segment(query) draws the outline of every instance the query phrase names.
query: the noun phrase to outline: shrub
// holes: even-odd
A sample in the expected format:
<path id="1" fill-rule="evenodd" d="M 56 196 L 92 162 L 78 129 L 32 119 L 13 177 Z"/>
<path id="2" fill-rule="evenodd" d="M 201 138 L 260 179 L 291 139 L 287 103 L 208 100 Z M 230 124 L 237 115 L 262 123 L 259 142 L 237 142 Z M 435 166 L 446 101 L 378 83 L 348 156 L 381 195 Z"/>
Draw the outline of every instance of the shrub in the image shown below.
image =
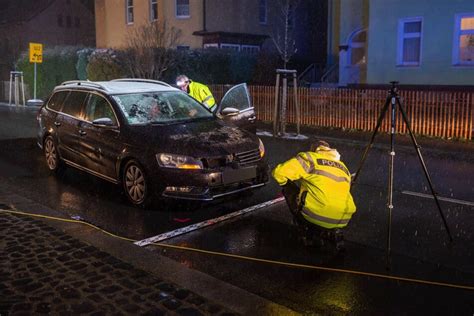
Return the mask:
<path id="1" fill-rule="evenodd" d="M 87 68 L 89 57 L 92 53 L 95 50 L 91 48 L 86 48 L 79 50 L 76 52 L 78 59 L 77 58 L 76 68 L 77 78 L 80 80 L 86 80 L 88 79 L 87 74 Z"/>
<path id="2" fill-rule="evenodd" d="M 126 72 L 123 61 L 121 59 L 121 52 L 110 49 L 95 49 L 89 57 L 89 62 L 87 66 L 87 78 L 92 81 L 105 81 L 123 77 L 128 75 Z"/>

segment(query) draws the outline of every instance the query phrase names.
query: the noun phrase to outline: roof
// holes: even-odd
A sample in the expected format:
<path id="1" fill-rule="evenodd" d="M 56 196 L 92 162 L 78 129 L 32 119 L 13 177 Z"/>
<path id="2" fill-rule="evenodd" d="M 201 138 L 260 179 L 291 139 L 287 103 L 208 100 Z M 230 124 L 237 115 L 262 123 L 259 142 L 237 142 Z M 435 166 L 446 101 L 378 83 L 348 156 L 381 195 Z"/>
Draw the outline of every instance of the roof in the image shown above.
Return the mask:
<path id="1" fill-rule="evenodd" d="M 101 91 L 110 94 L 142 93 L 148 92 L 167 91 L 181 91 L 164 82 L 142 79 L 117 79 L 119 80 L 105 81 L 67 81 L 56 87 L 55 90 L 59 90 L 67 88 L 83 88 L 85 87 L 89 89 Z"/>
<path id="2" fill-rule="evenodd" d="M 40 14 L 53 4 L 56 0 L 0 0 L 0 24 L 20 23 L 29 21 L 35 17 Z M 94 4 L 93 0 L 79 0 L 78 2 L 85 6 L 92 14 L 94 11 Z"/>
<path id="3" fill-rule="evenodd" d="M 56 0 L 37 0 L 33 1 L 27 0 L 0 0 L 0 24 L 15 23 L 19 23 L 31 20 L 33 18 L 42 12 L 50 6 Z"/>

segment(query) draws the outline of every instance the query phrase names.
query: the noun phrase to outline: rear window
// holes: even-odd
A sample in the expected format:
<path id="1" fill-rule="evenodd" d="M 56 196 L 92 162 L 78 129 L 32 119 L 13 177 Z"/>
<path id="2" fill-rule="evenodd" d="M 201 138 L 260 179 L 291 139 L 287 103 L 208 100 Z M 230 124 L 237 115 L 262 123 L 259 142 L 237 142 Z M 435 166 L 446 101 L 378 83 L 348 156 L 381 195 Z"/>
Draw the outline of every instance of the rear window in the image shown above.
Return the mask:
<path id="1" fill-rule="evenodd" d="M 57 111 L 60 111 L 63 104 L 64 100 L 69 92 L 70 91 L 61 91 L 54 93 L 52 97 L 49 100 L 47 106 L 49 109 Z"/>
<path id="2" fill-rule="evenodd" d="M 87 97 L 87 93 L 86 92 L 76 91 L 71 91 L 64 102 L 64 104 L 62 112 L 78 118 L 80 117 L 81 113 L 82 106 L 86 97 Z"/>

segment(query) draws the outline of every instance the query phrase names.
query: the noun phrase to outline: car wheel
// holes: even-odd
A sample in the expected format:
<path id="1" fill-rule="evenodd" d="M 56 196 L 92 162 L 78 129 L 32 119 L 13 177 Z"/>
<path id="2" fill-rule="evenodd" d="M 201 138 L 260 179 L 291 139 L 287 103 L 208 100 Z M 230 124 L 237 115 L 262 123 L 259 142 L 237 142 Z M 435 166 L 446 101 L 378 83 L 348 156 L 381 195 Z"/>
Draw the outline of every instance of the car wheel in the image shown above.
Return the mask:
<path id="1" fill-rule="evenodd" d="M 44 142 L 43 149 L 47 166 L 49 170 L 53 172 L 57 172 L 60 168 L 61 162 L 59 158 L 59 154 L 57 148 L 56 143 L 53 137 L 52 136 L 48 136 L 45 140 Z"/>
<path id="2" fill-rule="evenodd" d="M 143 168 L 138 162 L 134 160 L 129 160 L 126 164 L 123 170 L 122 177 L 122 181 L 125 194 L 130 202 L 135 205 L 140 206 L 144 206 L 148 205 L 150 193 L 150 190 L 147 179 L 146 174 Z"/>

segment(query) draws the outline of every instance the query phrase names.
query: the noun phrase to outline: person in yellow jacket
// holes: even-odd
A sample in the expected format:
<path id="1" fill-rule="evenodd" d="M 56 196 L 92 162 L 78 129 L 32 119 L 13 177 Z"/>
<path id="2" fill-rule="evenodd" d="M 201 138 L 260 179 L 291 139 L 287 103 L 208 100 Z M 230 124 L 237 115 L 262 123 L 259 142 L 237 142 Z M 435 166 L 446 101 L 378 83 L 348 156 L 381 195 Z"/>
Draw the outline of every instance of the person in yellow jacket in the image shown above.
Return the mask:
<path id="1" fill-rule="evenodd" d="M 309 152 L 301 152 L 296 157 L 278 165 L 271 173 L 279 185 L 283 187 L 283 194 L 300 232 L 303 233 L 302 240 L 307 246 L 318 242 L 321 246 L 327 241 L 334 241 L 337 249 L 343 248 L 343 237 L 341 228 L 346 227 L 356 210 L 354 202 L 350 192 L 351 174 L 345 165 L 340 159 L 340 155 L 336 149 L 331 148 L 327 142 L 321 141 L 312 144 Z"/>
<path id="2" fill-rule="evenodd" d="M 190 80 L 187 76 L 183 75 L 179 75 L 176 79 L 176 85 L 183 91 L 187 92 L 193 98 L 207 106 L 211 111 L 215 111 L 216 107 L 216 102 L 210 90 L 206 85 Z"/>

